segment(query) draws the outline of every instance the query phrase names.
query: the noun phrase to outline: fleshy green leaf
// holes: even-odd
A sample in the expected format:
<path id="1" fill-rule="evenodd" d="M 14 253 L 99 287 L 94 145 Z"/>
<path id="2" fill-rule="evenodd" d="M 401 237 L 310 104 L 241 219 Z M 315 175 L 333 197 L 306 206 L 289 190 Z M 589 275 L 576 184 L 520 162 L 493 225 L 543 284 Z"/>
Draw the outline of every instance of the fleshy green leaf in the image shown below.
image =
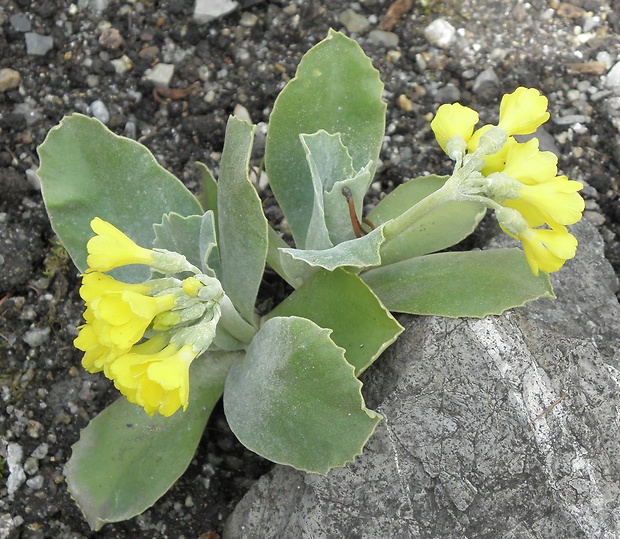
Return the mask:
<path id="1" fill-rule="evenodd" d="M 381 98 L 383 87 L 379 74 L 357 43 L 338 32 L 330 30 L 328 37 L 308 51 L 301 60 L 295 78 L 291 80 L 277 98 L 270 118 L 265 157 L 266 168 L 272 189 L 286 216 L 297 245 L 304 246 L 313 210 L 313 186 L 303 147 L 298 135 L 314 133 L 322 129 L 329 133 L 340 133 L 342 141 L 350 153 L 354 170 L 358 171 L 371 162 L 370 177 L 373 177 L 384 135 L 386 106 Z"/>
<path id="2" fill-rule="evenodd" d="M 452 317 L 483 317 L 490 314 L 498 315 L 510 308 L 521 306 L 528 301 L 543 298 L 555 298 L 548 274 L 533 275 L 521 250 L 517 248 L 478 251 L 438 253 L 415 258 L 370 270 L 361 276 L 390 311 L 424 315 L 434 315 Z"/>
<path id="3" fill-rule="evenodd" d="M 321 270 L 316 272 L 299 288 L 272 311 L 267 318 L 279 316 L 297 316 L 309 319 L 322 327 L 334 330 L 330 336 L 335 344 L 345 349 L 345 359 L 354 366 L 358 377 L 398 336 L 404 329 L 385 308 L 360 277 L 341 269 L 331 272 Z"/>
<path id="4" fill-rule="evenodd" d="M 148 149 L 136 141 L 115 135 L 97 120 L 78 114 L 74 114 L 63 119 L 58 126 L 51 129 L 42 145 L 38 149 L 41 162 L 38 174 L 41 179 L 43 197 L 54 229 L 80 271 L 86 270 L 86 243 L 93 234 L 88 223 L 97 216 L 113 224 L 142 246 L 151 248 L 154 238 L 153 224 L 160 223 L 164 214 L 172 211 L 182 215 L 202 214 L 200 204 L 181 182 L 158 164 Z M 133 281 L 147 280 L 150 271 L 145 266 L 128 266 L 115 271 L 120 278 Z"/>
<path id="5" fill-rule="evenodd" d="M 225 378 L 232 362 L 241 358 L 243 353 L 207 353 L 194 361 L 191 368 L 190 402 L 186 411 L 177 411 L 171 418 L 156 414 L 150 418 L 140 406 L 129 403 L 123 396 L 91 421 L 81 434 L 80 440 L 73 446 L 73 453 L 65 468 L 69 490 L 84 514 L 91 528 L 98 530 L 106 523 L 129 519 L 147 509 L 173 485 L 189 465 L 212 410 L 222 394 Z"/>
<path id="6" fill-rule="evenodd" d="M 254 323 L 254 306 L 264 269 L 267 253 L 267 221 L 263 213 L 260 199 L 248 176 L 249 164 L 255 127 L 231 115 L 228 121 L 218 183 L 218 209 L 219 245 L 222 274 L 221 280 L 224 289 L 241 315 L 250 323 Z"/>
<path id="7" fill-rule="evenodd" d="M 212 210 L 214 214 L 215 220 L 217 223 L 217 183 L 213 174 L 209 168 L 204 164 L 200 162 L 196 162 L 196 165 L 200 173 L 202 190 L 197 197 L 204 211 Z"/>
<path id="8" fill-rule="evenodd" d="M 195 215 L 186 217 L 173 213 L 164 215 L 162 223 L 154 226 L 156 235 L 154 242 L 154 247 L 168 250 L 183 254 L 189 262 L 199 268 L 202 272 L 214 276 L 218 273 L 214 270 L 219 270 L 219 261 L 214 226 L 213 213 L 211 209 L 201 216 Z"/>
<path id="9" fill-rule="evenodd" d="M 341 243 L 329 249 L 321 250 L 305 250 L 289 248 L 281 248 L 281 263 L 286 273 L 293 281 L 304 280 L 313 272 L 313 268 L 320 267 L 331 271 L 339 267 L 364 268 L 380 265 L 381 261 L 379 252 L 381 244 L 384 240 L 382 228 L 376 228 L 365 236 Z"/>
<path id="10" fill-rule="evenodd" d="M 381 251 L 382 265 L 386 265 L 403 260 L 435 252 L 454 245 L 472 233 L 486 212 L 486 208 L 481 204 L 475 202 L 453 201 L 445 204 L 432 211 L 409 229 L 383 245 Z M 382 224 L 401 215 L 408 209 L 442 186 L 448 178 L 431 175 L 413 179 L 399 186 L 377 204 L 367 217 L 376 225 Z"/>
<path id="11" fill-rule="evenodd" d="M 249 347 L 245 358 L 232 367 L 227 378 L 224 396 L 224 409 L 231 428 L 242 443 L 251 450 L 277 463 L 288 464 L 302 470 L 325 474 L 333 467 L 345 465 L 361 453 L 364 445 L 374 430 L 381 416 L 365 407 L 361 392 L 362 383 L 354 376 L 354 368 L 345 359 L 343 350 L 335 345 L 329 336 L 329 331 L 304 318 L 292 317 L 277 317 L 269 320 L 262 326 Z"/>

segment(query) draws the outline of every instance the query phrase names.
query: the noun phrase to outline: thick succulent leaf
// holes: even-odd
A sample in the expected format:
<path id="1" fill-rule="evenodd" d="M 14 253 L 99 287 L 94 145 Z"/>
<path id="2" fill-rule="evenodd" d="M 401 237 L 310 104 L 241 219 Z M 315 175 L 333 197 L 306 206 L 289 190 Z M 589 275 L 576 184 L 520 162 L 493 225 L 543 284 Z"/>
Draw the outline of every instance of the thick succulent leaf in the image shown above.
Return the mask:
<path id="1" fill-rule="evenodd" d="M 316 133 L 322 129 L 330 133 L 340 133 L 342 141 L 350 153 L 354 170 L 358 171 L 371 162 L 370 176 L 373 176 L 383 140 L 385 125 L 385 104 L 381 98 L 383 87 L 377 71 L 357 43 L 338 32 L 330 30 L 328 37 L 307 52 L 300 62 L 295 78 L 291 80 L 277 98 L 270 119 L 265 158 L 266 168 L 272 189 L 286 216 L 297 246 L 304 246 L 312 214 L 314 197 L 312 180 L 299 134 Z"/>
<path id="2" fill-rule="evenodd" d="M 213 276 L 217 276 L 216 268 L 219 269 L 219 262 L 214 225 L 213 213 L 211 209 L 201 216 L 195 215 L 185 217 L 175 213 L 165 214 L 162 223 L 154 226 L 156 237 L 154 241 L 154 247 L 168 250 L 183 254 L 187 260 L 206 274 Z"/>
<path id="3" fill-rule="evenodd" d="M 337 182 L 334 187 L 330 192 L 324 193 L 324 201 L 325 217 L 331 240 L 335 245 L 355 238 L 355 234 L 351 218 L 347 199 L 342 192 L 345 187 L 349 189 L 354 202 L 355 212 L 358 221 L 361 221 L 363 202 L 364 197 L 372 181 L 372 177 L 370 172 L 371 164 L 364 168 L 357 174 L 350 178 Z"/>
<path id="4" fill-rule="evenodd" d="M 266 319 L 281 316 L 297 316 L 309 319 L 321 327 L 333 330 L 330 336 L 336 345 L 344 348 L 347 361 L 355 367 L 357 377 L 396 339 L 403 329 L 365 283 L 358 276 L 341 269 L 331 272 L 321 270 L 317 271 L 298 289 L 267 315 Z"/>
<path id="5" fill-rule="evenodd" d="M 231 429 L 247 448 L 277 463 L 287 464 L 306 471 L 325 474 L 332 468 L 351 461 L 362 452 L 363 447 L 373 432 L 381 416 L 365 407 L 361 392 L 362 383 L 355 377 L 353 366 L 345 360 L 343 349 L 335 345 L 329 336 L 330 330 L 321 328 L 308 319 L 296 317 L 277 317 L 269 320 L 263 325 L 248 348 L 246 358 L 232 366 L 226 381 L 224 397 L 224 409 Z"/>
<path id="6" fill-rule="evenodd" d="M 217 182 L 211 170 L 204 164 L 200 162 L 196 162 L 196 166 L 200 172 L 202 191 L 196 196 L 205 212 L 209 210 L 213 211 L 216 223 L 217 221 Z"/>
<path id="7" fill-rule="evenodd" d="M 136 141 L 115 135 L 97 120 L 78 114 L 64 117 L 59 125 L 51 129 L 42 145 L 38 149 L 41 165 L 38 172 L 42 185 L 42 192 L 52 226 L 80 271 L 86 270 L 86 242 L 94 235 L 88 223 L 96 216 L 112 223 L 140 245 L 150 248 L 155 237 L 153 224 L 160 223 L 165 213 L 174 212 L 184 216 L 202 213 L 200 204 L 181 182 L 158 164 L 148 149 Z M 115 276 L 130 281 L 141 281 L 148 278 L 149 270 L 144 266 L 128 266 L 117 270 Z"/>
<path id="8" fill-rule="evenodd" d="M 186 411 L 177 411 L 171 418 L 156 414 L 150 418 L 140 406 L 129 403 L 123 396 L 92 420 L 82 433 L 65 468 L 69 490 L 84 514 L 91 528 L 98 530 L 106 523 L 126 520 L 143 512 L 165 493 L 176 481 L 189 465 L 212 410 L 223 392 L 225 378 L 232 363 L 242 357 L 243 353 L 207 353 L 193 361 L 191 370 L 190 402 Z"/>
<path id="9" fill-rule="evenodd" d="M 330 134 L 321 130 L 311 135 L 302 134 L 300 137 L 310 171 L 313 189 L 313 198 L 312 211 L 305 240 L 297 242 L 298 249 L 327 249 L 333 246 L 326 223 L 323 199 L 325 191 L 333 187 L 334 177 L 339 180 L 350 176 L 354 173 L 351 163 L 351 158 L 341 141 L 340 134 Z"/>
<path id="10" fill-rule="evenodd" d="M 432 211 L 407 230 L 383 245 L 381 250 L 382 264 L 386 265 L 403 260 L 439 251 L 454 245 L 472 233 L 486 212 L 486 208 L 481 204 L 473 202 L 454 201 L 445 204 Z M 443 186 L 448 177 L 432 175 L 413 179 L 399 186 L 377 204 L 367 217 L 377 226 L 397 217 L 435 191 Z"/>
<path id="11" fill-rule="evenodd" d="M 312 273 L 314 268 L 320 267 L 331 271 L 339 267 L 360 268 L 366 268 L 376 266 L 381 263 L 380 252 L 380 247 L 384 239 L 382 228 L 377 228 L 365 236 L 341 243 L 329 249 L 321 250 L 305 250 L 289 248 L 281 248 L 281 264 L 288 277 L 294 281 L 304 280 Z"/>
<path id="12" fill-rule="evenodd" d="M 219 249 L 217 245 L 217 238 L 215 217 L 212 210 L 208 210 L 202 217 L 200 232 L 200 255 L 201 267 L 204 273 L 221 279 L 222 276 Z"/>
<path id="13" fill-rule="evenodd" d="M 520 306 L 529 301 L 542 298 L 555 298 L 548 274 L 533 275 L 521 250 L 517 248 L 478 251 L 438 253 L 415 258 L 370 270 L 361 276 L 390 311 L 423 315 L 435 315 L 451 317 L 483 317 L 490 314 L 501 314 L 507 309 Z"/>
<path id="14" fill-rule="evenodd" d="M 231 115 L 228 122 L 224 147 L 222 154 L 218 184 L 218 234 L 221 265 L 221 281 L 224 289 L 241 315 L 252 324 L 254 320 L 254 306 L 264 270 L 268 245 L 267 234 L 268 224 L 263 212 L 260 199 L 249 178 L 249 164 L 255 127 Z"/>

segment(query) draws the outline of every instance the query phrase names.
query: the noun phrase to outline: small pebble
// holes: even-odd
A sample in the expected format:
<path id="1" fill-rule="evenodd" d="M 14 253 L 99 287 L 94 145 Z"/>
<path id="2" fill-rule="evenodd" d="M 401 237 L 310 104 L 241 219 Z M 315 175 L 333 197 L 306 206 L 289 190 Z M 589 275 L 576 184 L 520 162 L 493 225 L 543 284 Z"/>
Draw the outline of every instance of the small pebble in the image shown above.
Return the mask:
<path id="1" fill-rule="evenodd" d="M 97 100 L 92 102 L 89 106 L 89 110 L 92 116 L 94 117 L 104 124 L 104 125 L 108 123 L 110 119 L 110 114 L 105 104 L 101 100 Z"/>
<path id="2" fill-rule="evenodd" d="M 368 35 L 370 41 L 376 45 L 385 47 L 390 49 L 394 49 L 398 47 L 399 40 L 399 36 L 393 32 L 389 32 L 381 30 L 372 30 Z"/>
<path id="3" fill-rule="evenodd" d="M 111 27 L 104 30 L 101 34 L 99 38 L 99 42 L 103 47 L 107 49 L 114 50 L 122 46 L 125 42 L 118 29 Z"/>
<path id="4" fill-rule="evenodd" d="M 397 103 L 400 109 L 406 112 L 411 112 L 413 109 L 413 104 L 411 100 L 404 94 L 400 94 L 397 100 Z"/>
<path id="5" fill-rule="evenodd" d="M 243 12 L 238 23 L 242 26 L 250 28 L 253 27 L 257 24 L 258 20 L 258 16 L 253 13 L 247 12 Z"/>
<path id="6" fill-rule="evenodd" d="M 369 31 L 371 27 L 370 21 L 364 16 L 351 9 L 347 9 L 339 15 L 339 19 L 342 25 L 344 25 L 348 32 L 355 33 L 365 33 Z"/>
<path id="7" fill-rule="evenodd" d="M 34 490 L 39 490 L 43 487 L 44 483 L 44 479 L 42 475 L 38 475 L 26 481 L 27 486 L 33 489 Z"/>
<path id="8" fill-rule="evenodd" d="M 34 328 L 26 331 L 22 338 L 22 340 L 32 348 L 38 347 L 47 342 L 50 332 L 49 326 L 44 328 Z"/>
<path id="9" fill-rule="evenodd" d="M 175 68 L 173 64 L 159 63 L 151 69 L 147 70 L 144 76 L 144 80 L 151 82 L 155 86 L 161 88 L 168 88 L 174 73 Z"/>
<path id="10" fill-rule="evenodd" d="M 609 89 L 613 91 L 616 95 L 620 95 L 620 62 L 617 62 L 610 70 L 607 75 L 605 86 Z"/>
<path id="11" fill-rule="evenodd" d="M 33 32 L 28 32 L 24 34 L 25 36 L 27 54 L 32 55 L 43 56 L 53 48 L 53 37 L 43 35 Z"/>
<path id="12" fill-rule="evenodd" d="M 194 9 L 193 18 L 194 21 L 199 24 L 204 24 L 208 22 L 222 17 L 235 10 L 238 6 L 238 2 L 230 0 L 196 0 Z"/>
<path id="13" fill-rule="evenodd" d="M 489 67 L 480 73 L 476 78 L 472 86 L 472 91 L 484 100 L 489 101 L 498 95 L 500 86 L 500 80 L 493 68 Z"/>
<path id="14" fill-rule="evenodd" d="M 454 39 L 457 30 L 447 21 L 441 18 L 434 21 L 424 29 L 424 35 L 426 39 L 430 44 L 440 48 L 448 48 Z"/>
<path id="15" fill-rule="evenodd" d="M 0 93 L 4 92 L 8 90 L 16 88 L 19 86 L 21 79 L 20 73 L 14 69 L 8 68 L 2 68 L 0 71 Z"/>
<path id="16" fill-rule="evenodd" d="M 10 18 L 10 22 L 11 26 L 15 31 L 20 32 L 29 32 L 31 29 L 31 23 L 29 18 L 27 14 L 23 13 L 15 13 Z"/>
<path id="17" fill-rule="evenodd" d="M 445 85 L 445 86 L 438 90 L 436 97 L 437 102 L 442 104 L 446 103 L 450 104 L 459 101 L 461 96 L 460 91 L 454 84 L 449 83 Z"/>
<path id="18" fill-rule="evenodd" d="M 115 70 L 118 75 L 122 75 L 128 72 L 133 68 L 133 64 L 131 60 L 126 54 L 117 59 L 111 60 L 111 64 L 114 66 Z"/>

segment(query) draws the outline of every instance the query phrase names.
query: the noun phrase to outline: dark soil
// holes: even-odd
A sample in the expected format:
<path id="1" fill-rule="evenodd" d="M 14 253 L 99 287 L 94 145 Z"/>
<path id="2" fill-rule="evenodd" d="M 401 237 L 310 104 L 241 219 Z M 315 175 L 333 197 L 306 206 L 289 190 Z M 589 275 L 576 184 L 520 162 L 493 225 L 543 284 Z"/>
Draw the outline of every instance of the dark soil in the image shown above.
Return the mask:
<path id="1" fill-rule="evenodd" d="M 609 260 L 620 272 L 620 218 L 618 170 L 620 166 L 620 97 L 604 85 L 610 68 L 620 60 L 620 3 L 612 1 L 575 0 L 574 5 L 535 0 L 419 2 L 393 26 L 399 45 L 386 47 L 368 34 L 349 33 L 339 21 L 340 13 L 350 8 L 367 17 L 375 30 L 390 4 L 387 0 L 343 1 L 241 1 L 238 11 L 201 26 L 192 21 L 194 3 L 190 0 L 110 1 L 102 12 L 59 0 L 3 0 L 0 10 L 0 68 L 13 68 L 22 76 L 19 86 L 0 93 L 0 403 L 0 537 L 194 538 L 222 530 L 223 522 L 250 485 L 272 465 L 241 447 L 226 425 L 221 409 L 216 410 L 192 464 L 180 481 L 151 510 L 128 522 L 107 525 L 98 534 L 92 533 L 66 489 L 62 470 L 84 425 L 119 395 L 103 376 L 86 374 L 80 366 L 81 354 L 71 346 L 84 308 L 78 294 L 78 273 L 59 247 L 47 219 L 36 176 L 37 148 L 50 128 L 71 112 L 91 113 L 90 104 L 101 99 L 109 113 L 108 126 L 116 133 L 135 137 L 194 192 L 198 189 L 197 159 L 217 171 L 227 117 L 240 105 L 264 128 L 276 95 L 293 75 L 301 56 L 333 27 L 356 38 L 381 72 L 388 109 L 386 142 L 373 191 L 375 198 L 408 178 L 427 173 L 448 173 L 448 163 L 433 138 L 428 123 L 439 103 L 457 100 L 480 111 L 484 121 L 496 121 L 499 97 L 520 85 L 536 87 L 549 98 L 552 116 L 541 141 L 560 155 L 560 170 L 571 178 L 586 182 L 587 218 L 602 231 Z M 196 92 L 179 99 L 156 98 L 143 73 L 161 61 L 176 65 L 170 87 L 185 89 L 195 83 Z M 8 474 L 5 462 L 9 443 L 22 448 L 27 481 L 10 497 L 4 484 Z M 462 31 L 447 49 L 432 46 L 424 35 L 425 27 L 440 16 Z M 53 37 L 54 47 L 43 56 L 28 54 L 24 32 L 11 16 L 25 13 L 34 33 Z M 267 188 L 261 192 L 269 218 L 276 226 L 282 218 Z M 117 30 L 123 41 L 117 48 L 99 37 L 108 26 Z M 113 61 L 127 56 L 132 69 L 119 75 Z M 492 67 L 498 79 L 481 85 L 479 74 Z M 258 163 L 262 150 L 259 134 L 255 156 Z M 46 454 L 40 458 L 29 458 L 36 449 Z"/>

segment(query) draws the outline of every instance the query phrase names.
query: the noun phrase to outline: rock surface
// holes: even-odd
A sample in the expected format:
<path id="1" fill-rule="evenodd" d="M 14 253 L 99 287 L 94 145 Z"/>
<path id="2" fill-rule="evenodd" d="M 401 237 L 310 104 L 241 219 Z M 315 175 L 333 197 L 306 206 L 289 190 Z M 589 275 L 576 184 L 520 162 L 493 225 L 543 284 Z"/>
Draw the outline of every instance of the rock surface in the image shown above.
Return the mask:
<path id="1" fill-rule="evenodd" d="M 612 539 L 620 535 L 620 468 L 617 457 L 620 451 L 620 427 L 617 411 L 620 401 L 620 307 L 616 298 L 618 279 L 603 254 L 603 241 L 592 226 L 584 222 L 573 228 L 583 248 L 553 280 L 559 299 L 535 302 L 501 316 L 482 319 L 402 318 L 407 331 L 364 377 L 367 401 L 381 412 L 385 418 L 356 462 L 322 477 L 279 466 L 258 481 L 234 511 L 225 528 L 224 539 L 374 538 L 378 537 L 452 539 L 467 537 L 516 539 L 589 538 Z"/>

